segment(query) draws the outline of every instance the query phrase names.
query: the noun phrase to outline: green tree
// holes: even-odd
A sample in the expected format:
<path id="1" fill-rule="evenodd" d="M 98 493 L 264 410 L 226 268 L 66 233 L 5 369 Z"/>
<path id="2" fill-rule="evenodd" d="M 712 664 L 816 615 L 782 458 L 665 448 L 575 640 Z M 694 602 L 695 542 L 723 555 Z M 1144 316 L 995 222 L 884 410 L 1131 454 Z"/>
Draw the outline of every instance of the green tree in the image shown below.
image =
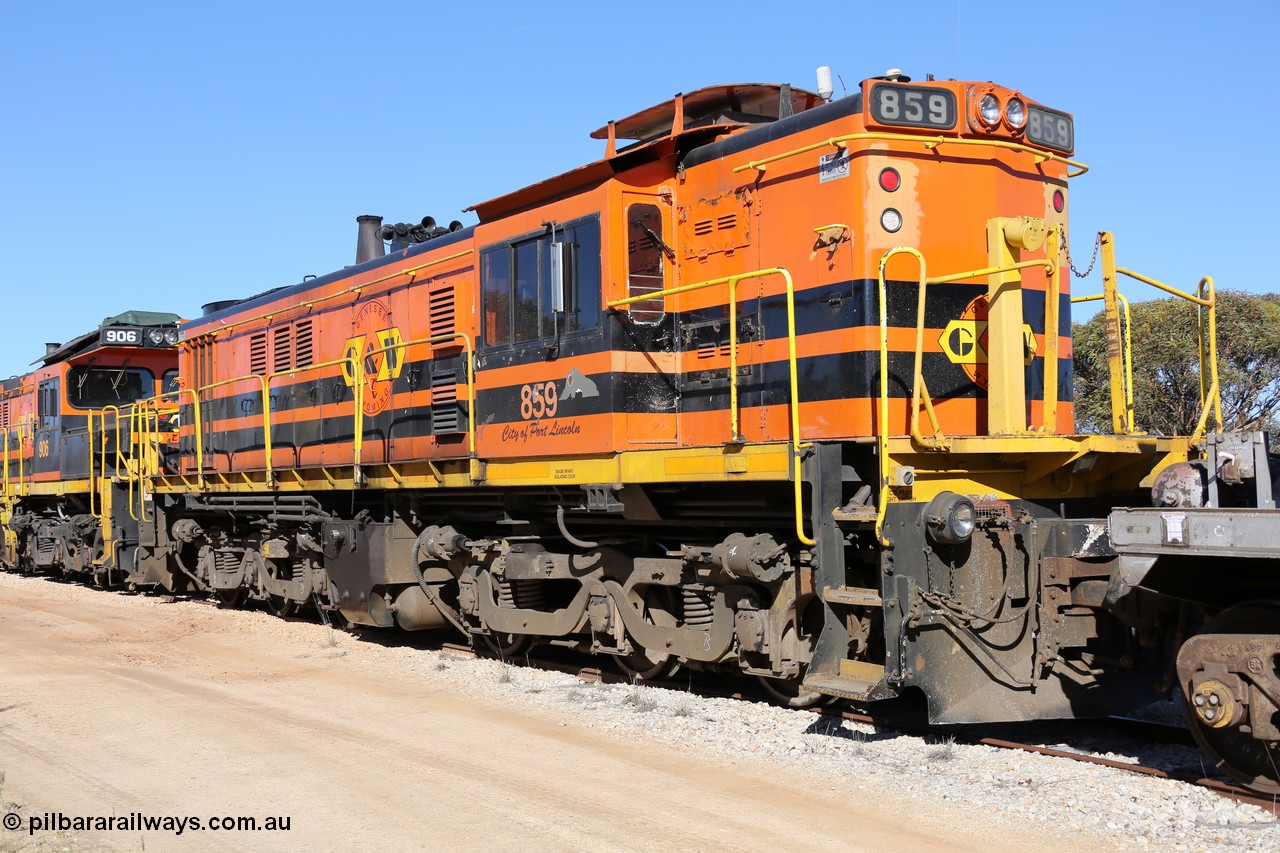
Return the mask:
<path id="1" fill-rule="evenodd" d="M 1131 304 L 1135 416 L 1138 428 L 1152 434 L 1189 435 L 1195 428 L 1200 412 L 1200 370 L 1197 337 L 1197 313 L 1195 305 L 1177 297 Z M 1257 295 L 1239 291 L 1217 292 L 1217 333 L 1219 374 L 1224 425 L 1230 429 L 1263 429 L 1275 435 L 1280 429 L 1280 294 Z M 1073 324 L 1075 413 L 1078 432 L 1111 432 L 1110 397 L 1104 312 L 1100 312 L 1085 324 Z"/>

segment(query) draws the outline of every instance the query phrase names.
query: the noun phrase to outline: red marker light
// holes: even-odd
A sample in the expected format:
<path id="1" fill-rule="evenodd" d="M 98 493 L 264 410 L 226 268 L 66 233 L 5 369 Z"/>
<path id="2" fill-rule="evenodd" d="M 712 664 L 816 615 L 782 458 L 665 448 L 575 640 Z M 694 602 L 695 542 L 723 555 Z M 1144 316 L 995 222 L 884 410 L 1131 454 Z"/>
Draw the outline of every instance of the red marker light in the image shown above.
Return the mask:
<path id="1" fill-rule="evenodd" d="M 1060 190 L 1055 190 L 1053 194 L 1053 206 L 1055 211 L 1059 213 L 1063 212 L 1065 205 L 1065 198 L 1064 193 Z"/>
<path id="2" fill-rule="evenodd" d="M 897 190 L 901 183 L 900 175 L 894 168 L 886 168 L 879 174 L 879 184 L 885 191 L 892 192 Z"/>

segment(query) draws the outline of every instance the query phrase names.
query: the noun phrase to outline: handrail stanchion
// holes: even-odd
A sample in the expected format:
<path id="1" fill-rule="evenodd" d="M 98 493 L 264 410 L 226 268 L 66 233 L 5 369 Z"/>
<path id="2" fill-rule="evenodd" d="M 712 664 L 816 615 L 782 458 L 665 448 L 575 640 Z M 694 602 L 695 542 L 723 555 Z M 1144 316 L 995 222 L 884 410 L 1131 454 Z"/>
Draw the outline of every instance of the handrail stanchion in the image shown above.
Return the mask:
<path id="1" fill-rule="evenodd" d="M 1045 244 L 1045 257 L 1054 260 L 1053 271 L 1049 278 L 1046 300 L 1044 330 L 1044 373 L 1042 397 L 1041 430 L 1051 435 L 1057 435 L 1059 337 L 1060 331 L 1059 306 L 1061 291 L 1061 249 L 1062 225 L 1052 224 L 1047 229 Z"/>
<path id="2" fill-rule="evenodd" d="M 1131 333 L 1132 329 L 1130 304 L 1125 295 L 1117 291 L 1115 295 L 1123 314 L 1123 346 L 1125 421 L 1126 427 L 1123 434 L 1141 434 L 1136 428 L 1132 363 L 1132 346 Z M 1105 298 L 1104 294 L 1087 295 L 1072 297 L 1070 302 L 1077 303 L 1101 300 Z"/>
<path id="3" fill-rule="evenodd" d="M 1201 356 L 1201 370 L 1202 404 L 1207 411 L 1211 401 L 1214 409 L 1214 415 L 1220 432 L 1223 426 L 1216 340 L 1216 303 L 1215 284 L 1212 276 L 1204 276 L 1197 287 L 1197 295 L 1208 303 L 1202 307 L 1199 329 Z M 1209 388 L 1205 388 L 1205 370 L 1206 348 L 1210 379 Z M 1208 314 L 1208 328 L 1206 332 L 1203 314 Z"/>

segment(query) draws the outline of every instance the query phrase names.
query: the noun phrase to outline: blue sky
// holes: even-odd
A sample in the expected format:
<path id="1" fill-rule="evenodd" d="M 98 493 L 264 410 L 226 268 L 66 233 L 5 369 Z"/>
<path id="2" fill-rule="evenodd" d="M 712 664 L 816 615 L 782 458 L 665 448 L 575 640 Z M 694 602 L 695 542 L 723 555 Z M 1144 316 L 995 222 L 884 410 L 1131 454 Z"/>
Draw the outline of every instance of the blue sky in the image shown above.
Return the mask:
<path id="1" fill-rule="evenodd" d="M 0 305 L 0 376 L 23 371 L 49 341 L 63 341 L 126 309 L 167 310 L 194 317 L 204 302 L 245 296 L 353 262 L 357 214 L 376 213 L 392 221 L 473 219 L 462 208 L 598 158 L 604 149 L 589 131 L 682 91 L 725 82 L 786 82 L 812 89 L 817 65 L 830 65 L 848 88 L 893 66 L 911 75 L 993 80 L 1075 115 L 1077 158 L 1092 168 L 1072 186 L 1072 225 L 1078 265 L 1087 263 L 1096 230 L 1114 230 L 1121 264 L 1186 289 L 1210 273 L 1221 287 L 1276 291 L 1263 266 L 1275 243 L 1263 202 L 1277 194 L 1274 147 L 1280 135 L 1280 91 L 1273 77 L 1280 2 L 1016 4 L 962 0 L 911 3 L 585 3 L 229 2 L 215 3 L 9 3 L 0 14 Z M 1100 290 L 1097 273 L 1079 292 Z M 1135 285 L 1133 299 L 1156 296 Z"/>

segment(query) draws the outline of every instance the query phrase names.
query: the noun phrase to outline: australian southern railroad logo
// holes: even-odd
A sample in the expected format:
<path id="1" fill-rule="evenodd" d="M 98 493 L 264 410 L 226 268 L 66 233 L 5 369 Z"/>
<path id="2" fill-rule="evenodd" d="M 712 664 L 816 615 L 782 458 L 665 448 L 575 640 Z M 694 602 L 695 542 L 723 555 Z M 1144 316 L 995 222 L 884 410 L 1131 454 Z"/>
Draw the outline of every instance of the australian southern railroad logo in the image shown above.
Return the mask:
<path id="1" fill-rule="evenodd" d="M 391 381 L 399 377 L 403 368 L 403 350 L 398 348 L 404 342 L 400 330 L 392 324 L 388 307 L 382 300 L 363 303 L 355 312 L 352 325 L 354 334 L 347 339 L 344 349 L 343 375 L 347 386 L 354 389 L 356 384 L 355 371 L 351 363 L 354 359 L 360 362 L 364 379 L 364 392 L 363 409 L 366 415 L 374 415 L 385 409 L 391 397 Z"/>
<path id="2" fill-rule="evenodd" d="M 973 383 L 983 388 L 988 388 L 988 317 L 989 303 L 987 295 L 980 295 L 966 306 L 959 318 L 948 323 L 939 339 L 939 344 L 950 361 L 960 365 Z M 1030 325 L 1024 323 L 1023 330 L 1025 365 L 1031 365 L 1037 348 L 1036 337 Z"/>

